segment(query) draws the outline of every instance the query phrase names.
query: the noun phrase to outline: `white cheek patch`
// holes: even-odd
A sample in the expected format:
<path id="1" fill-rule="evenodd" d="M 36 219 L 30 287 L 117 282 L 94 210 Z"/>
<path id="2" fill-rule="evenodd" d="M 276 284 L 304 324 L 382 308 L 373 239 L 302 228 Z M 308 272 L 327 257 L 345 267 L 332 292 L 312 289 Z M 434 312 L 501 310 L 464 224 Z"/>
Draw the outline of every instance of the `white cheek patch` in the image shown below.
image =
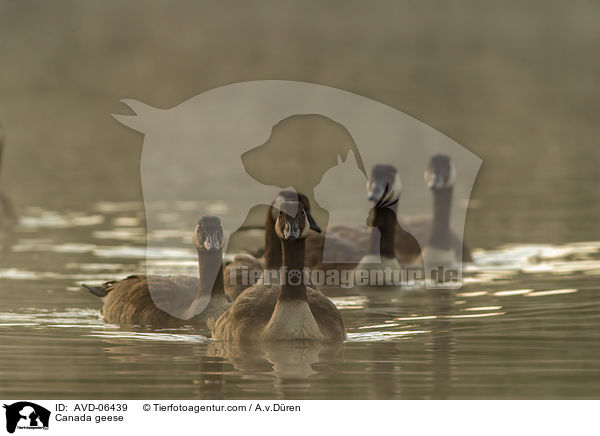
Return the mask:
<path id="1" fill-rule="evenodd" d="M 305 217 L 305 220 L 304 227 L 300 236 L 300 238 L 304 238 L 308 237 L 310 230 L 310 224 L 307 217 Z"/>
<path id="2" fill-rule="evenodd" d="M 446 187 L 451 187 L 455 184 L 457 176 L 457 171 L 453 161 L 450 161 L 449 166 L 450 166 L 449 173 L 448 181 L 446 183 Z"/>
<path id="3" fill-rule="evenodd" d="M 430 187 L 433 185 L 434 181 L 434 174 L 430 167 L 427 167 L 424 173 L 424 180 L 427 186 Z"/>
<path id="4" fill-rule="evenodd" d="M 201 244 L 200 243 L 197 236 L 197 232 L 195 231 L 192 237 L 192 242 L 194 247 L 196 248 L 200 247 Z"/>
<path id="5" fill-rule="evenodd" d="M 392 188 L 393 198 L 392 196 L 391 200 L 396 200 L 400 198 L 402 191 L 403 187 L 400 178 L 398 174 L 396 174 L 394 178 L 394 180 Z"/>
<path id="6" fill-rule="evenodd" d="M 275 221 L 275 230 L 277 235 L 280 239 L 284 239 L 284 236 L 281 231 L 280 226 L 279 218 L 276 218 Z"/>

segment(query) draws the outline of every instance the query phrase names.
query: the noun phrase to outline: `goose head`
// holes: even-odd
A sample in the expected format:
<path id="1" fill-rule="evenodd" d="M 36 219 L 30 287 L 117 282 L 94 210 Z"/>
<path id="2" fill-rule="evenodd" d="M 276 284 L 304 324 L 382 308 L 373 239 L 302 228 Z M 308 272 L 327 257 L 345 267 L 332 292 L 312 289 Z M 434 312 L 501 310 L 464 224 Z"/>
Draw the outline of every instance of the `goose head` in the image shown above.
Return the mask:
<path id="1" fill-rule="evenodd" d="M 275 224 L 275 229 L 278 236 L 282 241 L 293 241 L 306 239 L 309 233 L 311 227 L 307 212 L 302 202 L 298 201 L 285 201 L 280 204 L 277 218 Z"/>
<path id="2" fill-rule="evenodd" d="M 402 189 L 402 185 L 397 171 L 394 166 L 385 164 L 378 164 L 373 167 L 371 174 L 367 182 L 367 190 L 368 200 L 378 206 L 390 206 L 394 204 L 399 200 Z"/>
<path id="3" fill-rule="evenodd" d="M 424 175 L 425 181 L 429 189 L 434 190 L 440 190 L 446 188 L 451 188 L 454 184 L 456 177 L 456 170 L 452 161 L 448 155 L 440 154 L 432 156 L 429 162 Z"/>
<path id="4" fill-rule="evenodd" d="M 274 224 L 277 220 L 279 215 L 279 211 L 281 211 L 281 205 L 285 202 L 298 202 L 302 204 L 306 216 L 309 224 L 309 229 L 312 229 L 319 233 L 323 232 L 311 213 L 310 201 L 305 195 L 294 191 L 286 190 L 280 192 L 271 204 L 270 211 L 271 219 Z"/>
<path id="5" fill-rule="evenodd" d="M 220 220 L 218 217 L 210 216 L 203 216 L 198 222 L 192 238 L 194 246 L 199 252 L 218 251 L 222 249 L 224 240 L 224 234 L 222 229 Z"/>

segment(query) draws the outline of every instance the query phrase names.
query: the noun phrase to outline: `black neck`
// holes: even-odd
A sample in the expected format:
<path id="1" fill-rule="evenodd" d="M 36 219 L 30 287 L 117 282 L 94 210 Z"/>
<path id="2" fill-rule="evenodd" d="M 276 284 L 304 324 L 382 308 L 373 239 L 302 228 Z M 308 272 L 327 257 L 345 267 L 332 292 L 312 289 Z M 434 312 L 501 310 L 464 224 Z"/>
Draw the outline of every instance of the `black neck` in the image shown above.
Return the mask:
<path id="1" fill-rule="evenodd" d="M 303 274 L 305 250 L 305 239 L 293 241 L 281 241 L 282 257 L 283 264 L 282 273 L 286 275 L 282 277 L 284 281 L 280 291 L 279 300 L 306 300 L 306 287 L 304 281 L 304 274 Z M 296 273 L 290 281 L 290 271 L 298 271 L 301 275 L 299 278 Z"/>
<path id="2" fill-rule="evenodd" d="M 274 269 L 280 269 L 282 265 L 282 247 L 281 242 L 274 229 L 275 224 L 272 217 L 272 207 L 270 207 L 267 214 L 265 226 L 265 251 L 264 255 L 265 261 L 265 269 L 271 270 Z"/>
<path id="3" fill-rule="evenodd" d="M 429 243 L 430 246 L 438 248 L 447 249 L 451 247 L 450 226 L 450 215 L 453 187 L 448 187 L 446 188 L 436 189 L 433 194 L 434 200 L 433 208 L 434 214 L 432 233 Z"/>
<path id="4" fill-rule="evenodd" d="M 199 281 L 200 279 L 198 294 L 203 294 L 210 289 L 211 291 L 211 297 L 220 294 L 224 294 L 224 288 L 223 269 L 222 254 L 221 250 L 217 250 L 205 251 L 198 251 L 199 265 Z"/>
<path id="5" fill-rule="evenodd" d="M 379 255 L 380 257 L 393 258 L 395 257 L 394 243 L 396 223 L 396 207 L 374 207 L 371 212 L 372 216 L 369 240 L 369 254 Z"/>

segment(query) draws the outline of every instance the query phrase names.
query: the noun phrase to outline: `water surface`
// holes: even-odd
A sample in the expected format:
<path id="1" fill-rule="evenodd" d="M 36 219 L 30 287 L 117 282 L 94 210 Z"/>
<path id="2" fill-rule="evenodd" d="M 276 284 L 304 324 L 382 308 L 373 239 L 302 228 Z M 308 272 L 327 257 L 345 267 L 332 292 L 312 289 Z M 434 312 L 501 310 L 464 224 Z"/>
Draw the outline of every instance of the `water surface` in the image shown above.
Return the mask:
<path id="1" fill-rule="evenodd" d="M 87 211 L 56 212 L 39 208 L 27 209 L 14 233 L 5 237 L 0 268 L 0 396 L 11 398 L 167 398 L 227 399 L 244 398 L 311 399 L 582 398 L 597 398 L 600 385 L 597 375 L 600 370 L 600 303 L 598 299 L 600 268 L 600 241 L 556 244 L 497 244 L 493 249 L 475 250 L 475 263 L 467 266 L 463 288 L 457 291 L 402 289 L 357 295 L 353 290 L 337 293 L 334 299 L 346 323 L 349 339 L 340 347 L 305 344 L 281 344 L 241 347 L 218 343 L 190 329 L 162 330 L 123 328 L 103 322 L 100 312 L 101 301 L 79 289 L 80 282 L 96 283 L 143 270 L 146 258 L 143 205 L 137 202 L 99 203 Z M 164 250 L 150 253 L 150 261 L 172 273 L 197 274 L 193 251 L 169 250 L 167 241 L 190 237 L 183 231 L 148 236 L 166 242 Z"/>

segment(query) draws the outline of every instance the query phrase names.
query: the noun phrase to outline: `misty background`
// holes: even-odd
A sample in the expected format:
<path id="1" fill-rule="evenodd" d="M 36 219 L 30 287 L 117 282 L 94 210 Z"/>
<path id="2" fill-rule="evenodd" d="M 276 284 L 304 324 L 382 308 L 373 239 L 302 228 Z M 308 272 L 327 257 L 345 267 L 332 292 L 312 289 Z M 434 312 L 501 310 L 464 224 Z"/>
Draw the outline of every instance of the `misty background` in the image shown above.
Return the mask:
<path id="1" fill-rule="evenodd" d="M 247 80 L 280 79 L 313 82 L 347 90 L 397 108 L 442 132 L 483 159 L 467 216 L 465 238 L 474 247 L 489 247 L 504 242 L 560 242 L 598 239 L 600 203 L 599 138 L 600 2 L 529 1 L 377 2 L 345 1 L 243 2 L 149 1 L 140 2 L 18 1 L 0 1 L 0 117 L 7 139 L 0 185 L 21 209 L 29 206 L 82 210 L 96 202 L 141 200 L 139 165 L 143 136 L 119 124 L 110 115 L 131 113 L 119 100 L 132 97 L 159 108 L 170 108 L 202 92 L 223 85 Z"/>

